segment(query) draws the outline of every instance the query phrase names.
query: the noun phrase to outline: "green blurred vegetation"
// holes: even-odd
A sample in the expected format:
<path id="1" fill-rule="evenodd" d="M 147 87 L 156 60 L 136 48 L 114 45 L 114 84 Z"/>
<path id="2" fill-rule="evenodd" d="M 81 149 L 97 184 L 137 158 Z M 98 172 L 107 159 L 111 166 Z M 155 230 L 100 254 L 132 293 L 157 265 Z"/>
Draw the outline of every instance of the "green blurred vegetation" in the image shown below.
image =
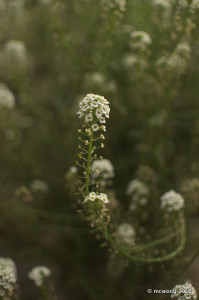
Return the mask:
<path id="1" fill-rule="evenodd" d="M 199 145 L 199 99 L 199 41 L 198 37 L 199 23 L 199 10 L 180 6 L 180 1 L 171 1 L 171 8 L 169 12 L 164 8 L 157 6 L 151 0 L 127 0 L 126 11 L 121 11 L 118 7 L 108 8 L 104 1 L 96 0 L 69 0 L 45 1 L 27 0 L 27 2 L 12 0 L 23 4 L 12 8 L 11 1 L 0 0 L 0 82 L 6 85 L 15 97 L 15 106 L 11 110 L 0 106 L 0 233 L 0 256 L 13 258 L 17 265 L 21 294 L 20 299 L 39 299 L 39 294 L 27 277 L 27 273 L 34 266 L 40 264 L 49 266 L 53 273 L 52 278 L 59 299 L 81 300 L 88 299 L 101 300 L 112 299 L 117 300 L 168 299 L 157 295 L 150 295 L 146 293 L 147 288 L 155 288 L 170 289 L 177 284 L 176 279 L 183 263 L 188 261 L 198 248 L 198 239 L 191 240 L 191 228 L 188 232 L 188 245 L 180 257 L 168 262 L 155 265 L 135 264 L 100 247 L 101 241 L 96 240 L 86 223 L 78 214 L 78 198 L 75 193 L 76 182 L 66 182 L 65 174 L 75 162 L 77 154 L 77 131 L 81 123 L 76 114 L 79 101 L 88 93 L 97 93 L 109 100 L 111 109 L 110 119 L 107 124 L 106 143 L 102 154 L 113 163 L 115 170 L 114 188 L 123 208 L 128 208 L 128 199 L 124 194 L 129 181 L 135 177 L 140 166 L 147 166 L 154 171 L 159 191 L 158 196 L 170 189 L 180 190 L 184 181 L 199 177 L 198 149 Z M 26 53 L 20 62 L 7 56 L 5 45 L 11 40 L 21 41 L 25 44 Z M 130 34 L 135 31 L 146 31 L 153 41 L 142 50 L 132 39 Z M 177 65 L 166 64 L 180 43 L 186 43 L 191 49 L 179 54 L 180 58 Z M 31 190 L 31 184 L 35 179 L 47 183 L 48 189 L 45 193 Z M 198 199 L 192 213 L 187 212 L 188 222 L 198 217 Z M 166 62 L 158 64 L 158 60 L 166 56 Z M 192 281 L 199 288 L 198 281 Z"/>

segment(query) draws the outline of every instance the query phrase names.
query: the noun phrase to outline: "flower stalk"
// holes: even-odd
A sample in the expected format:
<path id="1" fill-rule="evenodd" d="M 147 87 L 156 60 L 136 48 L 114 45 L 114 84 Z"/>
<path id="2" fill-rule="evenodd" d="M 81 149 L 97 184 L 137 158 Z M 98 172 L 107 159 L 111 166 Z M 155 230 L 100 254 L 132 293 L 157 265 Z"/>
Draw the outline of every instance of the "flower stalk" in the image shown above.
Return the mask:
<path id="1" fill-rule="evenodd" d="M 87 219 L 90 223 L 91 227 L 106 240 L 108 245 L 116 251 L 127 257 L 128 259 L 139 262 L 152 263 L 156 263 L 166 261 L 172 259 L 182 251 L 186 242 L 184 213 L 183 215 L 184 201 L 182 196 L 171 190 L 163 195 L 160 200 L 160 210 L 164 210 L 165 218 L 166 222 L 171 221 L 177 218 L 177 228 L 175 223 L 171 232 L 165 231 L 164 217 L 162 221 L 163 233 L 160 233 L 149 242 L 140 244 L 136 244 L 136 233 L 131 224 L 125 223 L 119 226 L 120 230 L 114 233 L 107 204 L 110 202 L 108 198 L 107 194 L 96 191 L 90 190 L 92 184 L 91 179 L 93 179 L 92 172 L 93 172 L 92 165 L 96 165 L 96 160 L 102 157 L 96 153 L 98 149 L 105 148 L 102 142 L 105 138 L 102 132 L 106 131 L 105 124 L 110 112 L 109 103 L 103 96 L 88 94 L 80 103 L 78 113 L 79 117 L 84 119 L 82 129 L 77 130 L 81 135 L 80 140 L 84 146 L 79 145 L 80 152 L 78 156 L 81 162 L 76 163 L 84 169 L 83 175 L 83 185 L 80 190 L 84 200 L 82 204 L 87 215 Z M 141 182 L 133 180 L 128 188 L 128 193 L 139 193 L 147 199 L 150 190 Z M 175 240 L 175 246 L 168 245 L 170 242 Z M 96 173 L 100 173 L 100 169 L 96 169 Z"/>

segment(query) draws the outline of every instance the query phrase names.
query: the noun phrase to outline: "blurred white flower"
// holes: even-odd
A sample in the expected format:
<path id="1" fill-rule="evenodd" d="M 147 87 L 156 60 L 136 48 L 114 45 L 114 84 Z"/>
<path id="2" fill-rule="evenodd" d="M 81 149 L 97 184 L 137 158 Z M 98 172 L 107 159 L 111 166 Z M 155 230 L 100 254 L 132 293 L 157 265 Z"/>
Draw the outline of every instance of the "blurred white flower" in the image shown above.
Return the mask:
<path id="1" fill-rule="evenodd" d="M 33 280 L 36 286 L 40 286 L 39 287 L 43 285 L 44 281 L 45 278 L 50 276 L 51 274 L 51 273 L 50 269 L 44 266 L 36 266 L 38 267 L 34 267 L 28 274 L 29 279 Z"/>
<path id="2" fill-rule="evenodd" d="M 132 49 L 144 50 L 150 45 L 152 41 L 150 36 L 147 32 L 141 31 L 133 31 L 130 35 L 130 45 Z"/>
<path id="3" fill-rule="evenodd" d="M 76 175 L 78 170 L 76 166 L 71 166 L 68 172 L 69 174 L 73 174 L 74 175 L 75 173 Z"/>
<path id="4" fill-rule="evenodd" d="M 164 9 L 169 9 L 171 6 L 171 2 L 167 0 L 152 0 L 152 4 L 155 6 L 158 6 Z"/>
<path id="5" fill-rule="evenodd" d="M 147 196 L 149 194 L 149 190 L 146 184 L 145 184 L 139 180 L 135 179 L 130 182 L 129 183 L 126 191 L 127 195 L 131 195 L 134 194 L 138 196 Z"/>
<path id="6" fill-rule="evenodd" d="M 0 107 L 2 107 L 10 109 L 14 108 L 15 104 L 15 98 L 13 93 L 9 90 L 5 84 L 1 83 L 0 84 Z"/>
<path id="7" fill-rule="evenodd" d="M 84 81 L 83 85 L 84 84 L 85 89 L 90 90 L 88 89 L 93 90 L 106 92 L 110 92 L 112 93 L 116 91 L 117 87 L 115 81 L 107 79 L 104 74 L 98 72 L 94 72 L 92 73 L 87 73 L 85 76 Z"/>
<path id="8" fill-rule="evenodd" d="M 9 14 L 8 15 L 12 14 L 12 16 L 21 16 L 21 12 L 22 13 L 24 12 L 25 4 L 25 0 L 0 0 L 0 12 L 5 13 Z"/>
<path id="9" fill-rule="evenodd" d="M 134 229 L 132 225 L 128 223 L 124 223 L 118 226 L 118 230 L 117 231 L 119 235 L 126 238 L 127 237 L 131 237 L 135 235 L 135 233 Z"/>
<path id="10" fill-rule="evenodd" d="M 133 227 L 130 223 L 124 223 L 120 225 L 117 228 L 116 238 L 119 243 L 127 245 L 133 245 L 135 242 L 135 231 Z"/>
<path id="11" fill-rule="evenodd" d="M 17 275 L 16 266 L 13 260 L 9 258 L 6 258 L 0 257 L 0 295 L 3 296 L 12 296 L 13 294 L 15 284 L 17 279 Z"/>
<path id="12" fill-rule="evenodd" d="M 109 179 L 114 177 L 114 168 L 110 160 L 106 159 L 102 159 L 98 160 L 94 160 L 91 165 L 91 167 L 94 171 L 92 174 L 92 178 L 95 179 L 98 177 L 99 177 L 99 175 L 96 171 L 97 170 L 101 171 L 100 172 L 101 177 L 104 179 Z"/>
<path id="13" fill-rule="evenodd" d="M 25 7 L 25 0 L 6 0 L 6 3 L 10 11 L 14 12 L 15 13 L 19 13 L 23 11 Z"/>
<path id="14" fill-rule="evenodd" d="M 102 3 L 108 7 L 114 9 L 118 9 L 122 12 L 124 12 L 126 9 L 126 0 L 102 0 Z"/>
<path id="15" fill-rule="evenodd" d="M 138 63 L 139 62 L 139 58 L 135 55 L 130 54 L 126 54 L 122 59 L 122 64 L 126 67 L 132 67 Z"/>
<path id="16" fill-rule="evenodd" d="M 175 52 L 176 53 L 188 59 L 189 57 L 190 59 L 191 50 L 190 46 L 185 42 L 183 42 L 179 43 L 176 47 Z"/>
<path id="17" fill-rule="evenodd" d="M 148 65 L 147 61 L 145 57 L 129 53 L 126 53 L 122 58 L 121 62 L 124 67 L 130 71 L 136 72 L 134 73 L 137 74 L 137 70 L 138 70 L 142 71 L 146 69 Z"/>
<path id="18" fill-rule="evenodd" d="M 192 1 L 186 0 L 179 0 L 179 5 L 185 8 L 189 8 L 193 10 L 198 9 L 199 7 L 199 1 L 197 0 L 190 0 Z"/>
<path id="19" fill-rule="evenodd" d="M 93 73 L 87 73 L 85 76 L 85 80 L 87 83 L 88 81 L 90 85 L 95 85 L 100 86 L 104 84 L 105 84 L 106 78 L 105 80 L 105 76 L 101 73 L 95 72 Z"/>
<path id="20" fill-rule="evenodd" d="M 129 206 L 129 210 L 133 211 L 134 210 L 139 206 L 143 206 L 147 205 L 148 201 L 149 189 L 146 184 L 139 180 L 135 179 L 136 180 L 133 180 L 129 183 L 126 191 L 127 195 L 131 196 L 131 202 Z"/>
<path id="21" fill-rule="evenodd" d="M 40 5 L 41 4 L 48 5 L 52 3 L 52 0 L 39 0 Z"/>
<path id="22" fill-rule="evenodd" d="M 11 69 L 11 67 L 17 69 L 25 69 L 27 66 L 27 58 L 26 47 L 24 43 L 24 42 L 16 40 L 9 40 L 4 46 L 0 54 L 1 56 L 1 60 L 3 64 L 8 65 Z"/>
<path id="23" fill-rule="evenodd" d="M 182 196 L 174 191 L 175 190 L 171 190 L 167 192 L 160 198 L 161 202 L 161 208 L 167 210 L 168 212 L 171 211 L 178 211 L 184 207 L 184 200 Z"/>
<path id="24" fill-rule="evenodd" d="M 32 181 L 30 185 L 30 189 L 32 192 L 39 193 L 37 192 L 43 193 L 47 193 L 49 190 L 49 188 L 47 184 L 43 181 L 36 179 Z"/>
<path id="25" fill-rule="evenodd" d="M 166 111 L 162 111 L 164 112 L 160 112 L 159 114 L 152 116 L 149 120 L 149 124 L 152 126 L 162 127 L 165 123 L 167 116 L 167 115 Z"/>
<path id="26" fill-rule="evenodd" d="M 174 72 L 178 75 L 182 75 L 185 71 L 187 67 L 189 59 L 190 59 L 191 52 L 191 48 L 190 47 L 187 43 L 183 42 L 180 42 L 176 47 L 174 51 L 171 55 L 166 55 L 159 58 L 156 62 L 156 66 L 163 69 L 165 73 L 166 72 Z"/>

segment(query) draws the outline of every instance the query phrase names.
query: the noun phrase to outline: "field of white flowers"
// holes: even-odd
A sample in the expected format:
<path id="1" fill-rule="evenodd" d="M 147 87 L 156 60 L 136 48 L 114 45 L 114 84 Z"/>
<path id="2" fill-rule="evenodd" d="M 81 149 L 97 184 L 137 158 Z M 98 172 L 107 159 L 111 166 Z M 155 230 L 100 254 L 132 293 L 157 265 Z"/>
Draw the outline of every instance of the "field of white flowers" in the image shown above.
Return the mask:
<path id="1" fill-rule="evenodd" d="M 0 300 L 174 300 L 199 299 L 199 88 L 199 0 L 0 0 Z"/>

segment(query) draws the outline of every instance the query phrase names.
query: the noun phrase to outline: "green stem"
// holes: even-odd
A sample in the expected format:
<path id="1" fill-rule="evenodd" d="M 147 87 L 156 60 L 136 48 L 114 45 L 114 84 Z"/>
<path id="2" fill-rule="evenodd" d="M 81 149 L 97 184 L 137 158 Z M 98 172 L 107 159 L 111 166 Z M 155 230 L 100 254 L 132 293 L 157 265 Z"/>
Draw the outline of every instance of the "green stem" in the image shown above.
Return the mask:
<path id="1" fill-rule="evenodd" d="M 50 300 L 50 297 L 48 295 L 47 288 L 42 285 L 40 288 L 42 297 L 44 300 Z"/>
<path id="2" fill-rule="evenodd" d="M 182 218 L 181 220 L 180 218 L 180 229 L 181 239 L 178 247 L 174 250 L 168 254 L 164 256 L 154 258 L 152 257 L 150 258 L 137 256 L 130 254 L 123 248 L 119 246 L 117 242 L 113 239 L 112 235 L 108 232 L 107 228 L 104 229 L 105 236 L 106 238 L 115 249 L 130 259 L 136 261 L 151 263 L 155 262 L 160 262 L 168 260 L 174 257 L 183 250 L 186 241 L 185 226 Z M 139 250 L 139 251 L 147 249 L 161 244 L 164 243 L 175 235 L 174 233 L 174 235 L 170 235 L 147 244 L 135 247 L 131 250 Z"/>
<path id="3" fill-rule="evenodd" d="M 86 197 L 89 193 L 89 189 L 90 175 L 90 167 L 91 161 L 92 151 L 93 135 L 93 131 L 91 127 L 91 135 L 89 136 L 89 140 L 88 155 L 87 163 L 86 172 L 86 179 L 85 183 Z"/>
<path id="4" fill-rule="evenodd" d="M 154 257 L 149 258 L 141 257 L 133 255 L 131 255 L 124 250 L 126 249 L 124 249 L 118 245 L 112 237 L 107 231 L 105 235 L 113 247 L 117 250 L 122 254 L 128 258 L 134 261 L 137 261 L 149 263 L 156 263 L 164 261 L 171 259 L 181 252 L 183 250 L 186 240 L 185 234 L 182 234 L 182 237 L 179 245 L 175 250 L 164 256 L 153 258 Z"/>

